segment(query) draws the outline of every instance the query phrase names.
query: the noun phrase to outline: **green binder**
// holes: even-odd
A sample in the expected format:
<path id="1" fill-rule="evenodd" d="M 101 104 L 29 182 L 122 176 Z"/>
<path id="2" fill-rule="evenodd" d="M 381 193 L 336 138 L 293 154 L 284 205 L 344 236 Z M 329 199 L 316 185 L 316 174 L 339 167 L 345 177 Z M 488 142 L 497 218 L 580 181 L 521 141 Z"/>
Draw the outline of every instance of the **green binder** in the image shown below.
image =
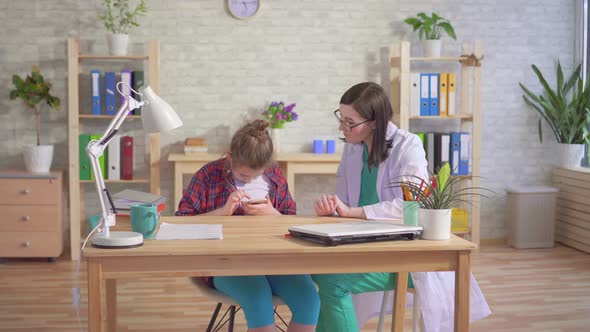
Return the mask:
<path id="1" fill-rule="evenodd" d="M 91 175 L 90 164 L 88 156 L 86 152 L 86 148 L 90 140 L 90 135 L 80 134 L 79 137 L 79 176 L 80 180 L 91 180 Z"/>
<path id="2" fill-rule="evenodd" d="M 104 179 L 107 179 L 107 172 L 106 165 L 109 163 L 107 162 L 108 146 L 104 151 L 102 156 L 100 157 L 99 158 L 99 162 L 102 174 Z M 91 135 L 89 140 L 98 140 L 100 139 L 102 135 Z M 90 179 L 93 180 L 94 178 L 92 171 L 90 174 Z"/>
<path id="3" fill-rule="evenodd" d="M 140 88 L 143 87 L 144 83 L 144 71 L 138 70 L 132 72 L 132 87 L 135 91 L 139 91 Z M 135 110 L 134 109 L 134 114 L 137 115 L 141 115 L 141 107 Z M 134 98 L 139 101 L 141 101 L 139 95 L 133 93 L 133 98 Z"/>

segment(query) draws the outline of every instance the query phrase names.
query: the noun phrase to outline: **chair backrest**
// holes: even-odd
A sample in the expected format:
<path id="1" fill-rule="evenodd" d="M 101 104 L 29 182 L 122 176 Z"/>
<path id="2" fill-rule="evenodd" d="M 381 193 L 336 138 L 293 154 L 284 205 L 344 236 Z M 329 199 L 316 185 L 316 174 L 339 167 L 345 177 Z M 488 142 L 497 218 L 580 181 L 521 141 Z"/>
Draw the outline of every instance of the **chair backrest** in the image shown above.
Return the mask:
<path id="1" fill-rule="evenodd" d="M 217 302 L 226 304 L 231 305 L 239 306 L 239 303 L 232 298 L 211 287 L 205 282 L 204 278 L 198 277 L 189 278 L 194 285 L 198 288 L 200 292 L 209 297 L 214 298 Z M 284 302 L 278 297 L 273 295 L 272 300 L 274 306 L 284 305 Z"/>

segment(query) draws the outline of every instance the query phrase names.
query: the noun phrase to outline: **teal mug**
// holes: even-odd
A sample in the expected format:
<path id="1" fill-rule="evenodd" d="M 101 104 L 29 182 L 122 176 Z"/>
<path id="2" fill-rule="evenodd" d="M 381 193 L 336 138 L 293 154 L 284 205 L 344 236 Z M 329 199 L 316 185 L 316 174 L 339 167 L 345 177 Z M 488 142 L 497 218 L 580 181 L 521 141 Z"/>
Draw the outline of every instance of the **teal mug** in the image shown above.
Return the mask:
<path id="1" fill-rule="evenodd" d="M 145 239 L 151 239 L 155 236 L 158 226 L 159 215 L 157 209 L 157 205 L 146 203 L 141 204 L 137 204 L 131 205 L 130 210 L 130 217 L 132 229 L 135 232 L 141 233 Z"/>
<path id="2" fill-rule="evenodd" d="M 403 221 L 405 225 L 414 226 L 418 226 L 418 215 L 419 203 L 416 201 L 403 201 Z"/>

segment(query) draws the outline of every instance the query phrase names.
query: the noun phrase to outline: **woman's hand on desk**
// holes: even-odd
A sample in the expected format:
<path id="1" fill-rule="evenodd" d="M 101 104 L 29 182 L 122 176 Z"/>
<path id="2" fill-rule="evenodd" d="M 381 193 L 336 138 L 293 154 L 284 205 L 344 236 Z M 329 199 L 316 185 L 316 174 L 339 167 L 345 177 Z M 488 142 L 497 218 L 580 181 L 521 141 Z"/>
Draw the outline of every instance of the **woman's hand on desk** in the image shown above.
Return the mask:
<path id="1" fill-rule="evenodd" d="M 333 215 L 336 210 L 336 203 L 333 197 L 336 195 L 322 195 L 321 197 L 317 199 L 314 203 L 314 207 L 315 211 L 318 216 L 329 216 Z"/>
<path id="2" fill-rule="evenodd" d="M 233 214 L 240 205 L 243 199 L 245 198 L 250 199 L 250 197 L 245 191 L 241 190 L 236 190 L 230 194 L 223 208 L 225 212 L 225 215 L 229 216 L 233 215 Z"/>
<path id="3" fill-rule="evenodd" d="M 244 209 L 245 214 L 250 215 L 280 215 L 280 212 L 275 209 L 272 204 L 268 196 L 267 195 L 265 202 L 263 203 L 252 204 L 245 201 L 242 205 L 243 211 Z"/>

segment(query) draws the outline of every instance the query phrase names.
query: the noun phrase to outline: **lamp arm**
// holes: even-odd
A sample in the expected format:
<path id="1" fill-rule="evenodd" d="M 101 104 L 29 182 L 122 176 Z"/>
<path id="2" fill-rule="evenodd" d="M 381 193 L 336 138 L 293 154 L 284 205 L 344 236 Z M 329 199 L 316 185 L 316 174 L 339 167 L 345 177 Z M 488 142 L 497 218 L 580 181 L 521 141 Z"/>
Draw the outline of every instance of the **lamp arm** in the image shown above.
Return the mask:
<path id="1" fill-rule="evenodd" d="M 104 221 L 104 236 L 109 237 L 109 227 L 116 225 L 115 214 L 116 216 L 116 210 L 109 193 L 105 185 L 104 179 L 100 165 L 99 158 L 103 155 L 104 151 L 130 112 L 131 111 L 142 106 L 147 103 L 137 101 L 129 96 L 125 96 L 125 102 L 121 106 L 105 132 L 100 139 L 91 141 L 86 148 L 94 177 L 102 213 L 102 217 Z M 106 200 L 109 200 L 110 208 L 109 210 L 106 205 Z"/>

